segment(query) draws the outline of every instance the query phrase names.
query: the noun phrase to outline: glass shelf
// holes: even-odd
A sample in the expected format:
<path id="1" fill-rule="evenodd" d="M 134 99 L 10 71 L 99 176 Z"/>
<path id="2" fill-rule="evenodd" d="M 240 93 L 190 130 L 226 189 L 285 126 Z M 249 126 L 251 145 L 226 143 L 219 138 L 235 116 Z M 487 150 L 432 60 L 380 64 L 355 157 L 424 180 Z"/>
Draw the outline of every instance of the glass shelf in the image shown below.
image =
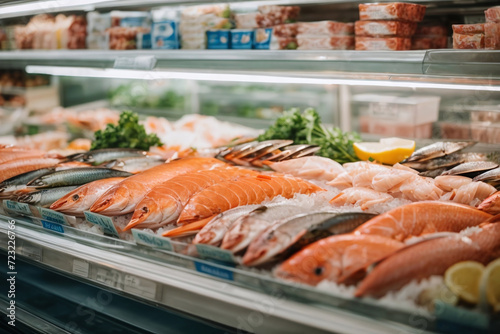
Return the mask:
<path id="1" fill-rule="evenodd" d="M 500 78 L 500 50 L 491 51 L 483 50 L 450 50 L 394 51 L 313 51 L 222 50 L 143 50 L 121 51 L 97 50 L 63 50 L 51 51 L 47 50 L 9 51 L 0 53 L 0 68 L 23 68 L 27 66 L 78 67 L 101 69 L 127 69 L 151 71 L 183 71 L 217 73 L 260 73 L 284 76 L 299 75 L 303 77 L 314 77 L 329 78 L 342 76 L 337 72 L 348 73 L 352 78 L 352 73 L 365 73 L 359 79 L 369 79 L 368 73 L 378 74 L 393 79 L 392 76 L 406 74 L 426 77 L 425 81 L 432 77 L 461 78 L 457 82 L 468 83 L 467 78 L 476 79 L 481 78 L 489 80 L 482 84 L 497 85 Z M 408 77 L 406 81 L 419 81 L 413 77 Z M 438 81 L 441 79 L 437 78 L 431 80 Z"/>

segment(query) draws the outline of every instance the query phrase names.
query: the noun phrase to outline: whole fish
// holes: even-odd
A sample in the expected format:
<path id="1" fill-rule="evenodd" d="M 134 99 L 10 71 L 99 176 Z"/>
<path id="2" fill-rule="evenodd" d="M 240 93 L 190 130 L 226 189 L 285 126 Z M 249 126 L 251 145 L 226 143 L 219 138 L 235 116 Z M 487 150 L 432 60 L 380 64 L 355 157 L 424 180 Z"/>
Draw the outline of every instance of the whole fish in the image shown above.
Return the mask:
<path id="1" fill-rule="evenodd" d="M 295 205 L 280 204 L 278 205 L 262 206 L 247 214 L 241 217 L 236 221 L 234 223 L 223 238 L 221 248 L 230 250 L 235 253 L 245 249 L 257 235 L 269 226 L 276 224 L 279 220 L 299 214 L 313 211 L 313 208 Z"/>
<path id="2" fill-rule="evenodd" d="M 46 152 L 39 150 L 10 150 L 6 151 L 2 151 L 0 154 L 0 164 L 6 163 L 6 162 L 18 159 L 22 159 L 43 158 L 46 154 Z"/>
<path id="3" fill-rule="evenodd" d="M 45 207 L 49 207 L 51 204 L 76 188 L 78 186 L 67 186 L 63 187 L 60 187 L 45 189 L 27 193 L 19 196 L 16 199 L 18 202 L 25 203 L 37 206 Z"/>
<path id="4" fill-rule="evenodd" d="M 405 246 L 404 244 L 395 240 L 376 235 L 363 235 L 346 234 L 331 236 L 311 244 L 300 251 L 281 264 L 274 272 L 275 276 L 281 278 L 314 286 L 324 280 L 340 283 L 350 283 L 359 273 L 363 273 L 369 266 L 397 251 Z"/>
<path id="5" fill-rule="evenodd" d="M 131 157 L 142 157 L 147 156 L 148 153 L 145 151 L 136 149 L 120 148 L 108 148 L 102 149 L 93 150 L 83 153 L 71 157 L 71 160 L 94 164 L 95 165 L 101 164 L 105 162 L 122 158 Z"/>
<path id="6" fill-rule="evenodd" d="M 333 235 L 347 233 L 352 231 L 356 228 L 377 215 L 359 212 L 347 212 L 343 213 L 333 212 L 313 212 L 315 213 L 300 214 L 283 220 L 277 224 L 268 227 L 259 234 L 250 244 L 243 258 L 243 263 L 248 266 L 253 266 L 262 264 L 274 258 L 275 256 L 293 248 L 296 251 L 320 239 Z"/>
<path id="7" fill-rule="evenodd" d="M 473 181 L 480 181 L 488 183 L 494 185 L 492 186 L 500 185 L 500 167 L 497 167 L 497 168 L 487 171 L 475 177 L 474 177 Z"/>
<path id="8" fill-rule="evenodd" d="M 36 170 L 24 173 L 10 178 L 0 183 L 0 191 L 1 195 L 10 194 L 15 191 L 26 188 L 26 184 L 30 181 L 39 177 L 45 175 L 49 174 L 55 171 L 55 167 L 49 167 L 47 168 L 43 168 Z"/>
<path id="9" fill-rule="evenodd" d="M 474 173 L 482 173 L 486 171 L 494 169 L 500 166 L 499 164 L 494 162 L 488 161 L 475 161 L 473 162 L 467 162 L 459 165 L 447 171 L 443 172 L 442 176 L 443 175 L 468 175 Z"/>
<path id="10" fill-rule="evenodd" d="M 401 163 L 404 163 L 416 161 L 424 161 L 444 156 L 461 150 L 468 147 L 472 146 L 476 144 L 476 142 L 470 141 L 468 142 L 437 142 L 433 144 L 424 147 L 416 151 L 408 158 L 402 161 Z"/>
<path id="11" fill-rule="evenodd" d="M 55 166 L 59 161 L 58 159 L 48 158 L 40 158 L 26 159 L 22 158 L 20 159 L 12 160 L 8 162 L 4 163 L 0 165 L 0 183 L 15 176 L 28 172 L 44 168 Z"/>
<path id="12" fill-rule="evenodd" d="M 156 157 L 142 156 L 134 157 L 122 158 L 110 161 L 101 165 L 102 167 L 111 168 L 128 172 L 134 174 L 141 172 L 158 165 L 164 164 L 165 160 Z"/>
<path id="13" fill-rule="evenodd" d="M 257 172 L 240 168 L 229 167 L 227 168 L 218 168 L 211 170 L 205 170 L 179 175 L 153 188 L 138 204 L 134 211 L 134 214 L 130 222 L 123 230 L 127 230 L 133 227 L 156 229 L 170 223 L 174 223 L 189 200 L 193 195 L 210 186 L 217 183 L 229 180 L 236 180 L 241 177 L 255 175 L 259 174 Z"/>
<path id="14" fill-rule="evenodd" d="M 480 224 L 491 217 L 491 215 L 467 205 L 449 202 L 429 201 L 422 201 L 401 206 L 380 215 L 368 221 L 355 230 L 354 234 L 362 234 L 379 235 L 402 241 L 411 236 L 419 236 L 423 234 L 448 231 L 451 232 L 458 232 L 468 227 L 475 226 Z"/>
<path id="15" fill-rule="evenodd" d="M 403 165 L 421 171 L 427 171 L 444 168 L 451 167 L 467 162 L 480 161 L 487 161 L 487 154 L 480 153 L 466 152 L 468 153 L 454 153 L 441 157 L 423 161 L 408 162 Z"/>
<path id="16" fill-rule="evenodd" d="M 206 244 L 218 246 L 221 242 L 223 238 L 226 233 L 237 219 L 260 207 L 260 205 L 247 205 L 234 208 L 221 213 L 214 218 L 198 232 L 196 236 L 193 241 L 194 244 Z"/>
<path id="17" fill-rule="evenodd" d="M 200 220 L 241 205 L 258 204 L 268 199 L 272 199 L 280 195 L 286 198 L 292 198 L 296 193 L 311 194 L 320 191 L 324 191 L 324 189 L 302 179 L 277 175 L 272 176 L 266 175 L 259 175 L 256 177 L 244 177 L 234 181 L 226 181 L 211 186 L 198 193 L 191 198 L 179 217 L 178 223 Z"/>
<path id="18" fill-rule="evenodd" d="M 500 257 L 500 223 L 482 225 L 482 230 L 468 236 L 452 236 L 428 240 L 405 248 L 393 254 L 376 266 L 373 270 L 361 283 L 355 293 L 356 297 L 369 296 L 380 297 L 393 290 L 397 290 L 413 280 L 420 280 L 435 275 L 443 275 L 448 268 L 454 264 L 463 261 L 477 261 L 485 264 L 494 259 Z"/>
<path id="19" fill-rule="evenodd" d="M 79 168 L 73 168 L 55 172 L 47 175 L 42 176 L 29 182 L 27 185 L 32 187 L 41 188 L 48 188 L 55 187 L 76 185 L 78 186 L 86 183 L 105 178 L 118 177 L 126 177 L 132 175 L 131 173 L 104 168 L 95 168 L 81 167 Z"/>
<path id="20" fill-rule="evenodd" d="M 495 215 L 500 214 L 500 191 L 497 191 L 484 200 L 478 207 L 478 209 L 488 213 L 491 214 Z"/>
<path id="21" fill-rule="evenodd" d="M 124 177 L 112 177 L 98 180 L 88 183 L 77 188 L 70 192 L 53 203 L 50 207 L 50 209 L 62 212 L 69 215 L 80 216 L 84 216 L 83 212 L 88 210 L 91 206 L 103 193 L 116 184 L 124 180 Z"/>
<path id="22" fill-rule="evenodd" d="M 153 167 L 141 173 L 132 176 L 115 185 L 103 194 L 92 206 L 90 211 L 106 215 L 122 215 L 133 212 L 137 204 L 141 201 L 144 196 L 156 186 L 174 177 L 185 173 L 225 166 L 225 163 L 213 158 L 183 158 L 185 159 L 175 160 L 168 163 Z"/>

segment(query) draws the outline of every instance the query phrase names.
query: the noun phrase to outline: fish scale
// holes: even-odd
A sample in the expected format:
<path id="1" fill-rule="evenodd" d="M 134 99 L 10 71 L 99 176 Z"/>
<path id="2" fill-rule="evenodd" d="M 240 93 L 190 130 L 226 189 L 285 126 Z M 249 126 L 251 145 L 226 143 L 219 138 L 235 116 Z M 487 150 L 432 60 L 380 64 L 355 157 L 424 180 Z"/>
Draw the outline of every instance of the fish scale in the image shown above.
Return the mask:
<path id="1" fill-rule="evenodd" d="M 221 168 L 184 174 L 173 178 L 153 188 L 137 205 L 131 220 L 124 230 L 127 230 L 133 227 L 140 228 L 158 228 L 170 223 L 174 223 L 182 210 L 192 196 L 202 190 L 216 183 L 231 180 L 235 180 L 241 177 L 246 176 L 257 175 L 257 172 L 252 171 L 239 168 L 230 167 L 226 168 Z"/>
<path id="2" fill-rule="evenodd" d="M 248 247 L 248 249 L 243 257 L 243 263 L 248 266 L 252 266 L 259 265 L 270 260 L 277 255 L 289 250 L 296 251 L 318 240 L 331 235 L 338 234 L 348 233 L 376 215 L 360 212 L 337 213 L 339 212 L 315 212 L 313 213 L 301 214 L 287 218 L 275 224 L 268 227 L 255 237 Z"/>
<path id="3" fill-rule="evenodd" d="M 485 224 L 480 231 L 470 235 L 464 240 L 463 236 L 457 236 L 444 237 L 425 241 L 403 249 L 389 257 L 378 265 L 374 269 L 361 283 L 355 293 L 356 297 L 369 296 L 379 297 L 390 291 L 398 289 L 413 280 L 420 280 L 433 275 L 443 275 L 448 268 L 454 264 L 463 261 L 478 261 L 484 264 L 500 256 L 500 223 Z"/>
<path id="4" fill-rule="evenodd" d="M 82 167 L 78 168 L 73 168 L 59 171 L 46 175 L 40 177 L 29 182 L 27 185 L 38 188 L 44 188 L 75 185 L 80 185 L 100 179 L 115 177 L 126 177 L 132 175 L 131 173 L 105 168 L 97 168 Z"/>

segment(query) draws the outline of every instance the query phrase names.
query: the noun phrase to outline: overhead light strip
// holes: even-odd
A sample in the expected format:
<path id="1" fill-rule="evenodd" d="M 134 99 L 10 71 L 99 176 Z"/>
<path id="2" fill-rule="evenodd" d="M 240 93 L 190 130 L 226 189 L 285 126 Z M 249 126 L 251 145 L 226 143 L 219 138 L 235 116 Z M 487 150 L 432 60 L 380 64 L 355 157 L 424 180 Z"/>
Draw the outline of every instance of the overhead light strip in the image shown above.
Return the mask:
<path id="1" fill-rule="evenodd" d="M 179 79 L 202 81 L 229 82 L 256 83 L 295 84 L 320 85 L 341 85 L 360 86 L 393 87 L 411 88 L 475 90 L 486 91 L 500 91 L 500 86 L 490 85 L 433 83 L 429 82 L 398 81 L 394 80 L 367 80 L 357 79 L 315 78 L 296 76 L 263 75 L 259 74 L 245 74 L 193 72 L 173 71 L 151 71 L 120 69 L 105 69 L 78 67 L 36 66 L 26 66 L 26 72 L 32 74 L 43 74 L 59 76 L 103 78 L 129 79 L 150 80 Z"/>

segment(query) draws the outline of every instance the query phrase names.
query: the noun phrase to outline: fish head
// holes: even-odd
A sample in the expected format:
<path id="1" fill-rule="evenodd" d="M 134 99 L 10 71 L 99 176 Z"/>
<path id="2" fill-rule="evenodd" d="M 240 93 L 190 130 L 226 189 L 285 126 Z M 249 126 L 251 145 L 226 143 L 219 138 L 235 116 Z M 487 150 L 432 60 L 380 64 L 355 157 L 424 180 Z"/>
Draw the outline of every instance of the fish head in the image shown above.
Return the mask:
<path id="1" fill-rule="evenodd" d="M 79 208 L 83 206 L 86 197 L 88 193 L 89 189 L 88 187 L 81 187 L 71 192 L 61 198 L 55 202 L 50 206 L 50 209 L 58 211 L 79 211 Z"/>
<path id="2" fill-rule="evenodd" d="M 341 274 L 341 268 L 335 265 L 335 263 L 340 263 L 341 261 L 335 251 L 319 241 L 307 247 L 284 262 L 275 270 L 274 275 L 280 278 L 306 284 L 314 286 L 325 280 L 337 281 Z"/>
<path id="3" fill-rule="evenodd" d="M 119 183 L 106 191 L 102 196 L 98 198 L 90 208 L 91 212 L 107 215 L 121 215 L 132 212 L 134 209 L 135 205 L 140 199 L 135 198 L 132 193 L 128 188 L 124 186 L 120 186 L 120 183 Z"/>
<path id="4" fill-rule="evenodd" d="M 268 261 L 288 248 L 304 235 L 307 231 L 305 230 L 293 235 L 288 234 L 276 229 L 276 226 L 270 226 L 263 231 L 254 241 L 252 241 L 244 255 L 242 260 L 245 265 L 252 266 L 259 265 Z"/>
<path id="5" fill-rule="evenodd" d="M 160 227 L 162 223 L 166 224 L 175 220 L 180 212 L 180 209 L 177 205 L 173 206 L 159 198 L 154 198 L 148 197 L 139 202 L 135 208 L 132 218 L 130 222 L 125 229 L 126 230 L 136 226 L 143 227 L 149 227 L 153 228 Z"/>

